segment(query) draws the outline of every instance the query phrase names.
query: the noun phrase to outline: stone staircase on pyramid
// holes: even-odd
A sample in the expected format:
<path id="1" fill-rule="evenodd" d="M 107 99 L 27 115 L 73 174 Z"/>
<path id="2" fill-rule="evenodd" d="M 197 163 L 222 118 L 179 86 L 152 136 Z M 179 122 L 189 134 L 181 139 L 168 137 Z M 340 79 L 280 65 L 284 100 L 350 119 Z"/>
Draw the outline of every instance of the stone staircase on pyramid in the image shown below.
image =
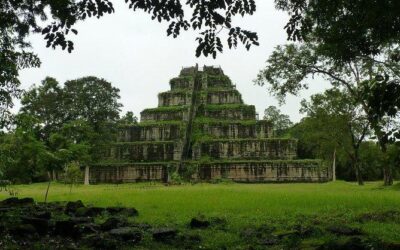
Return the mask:
<path id="1" fill-rule="evenodd" d="M 100 162 L 91 166 L 88 178 L 92 183 L 103 182 L 169 181 L 174 172 L 188 179 L 209 181 L 213 180 L 228 179 L 239 182 L 322 182 L 330 180 L 330 170 L 318 160 L 296 159 L 297 142 L 295 139 L 283 138 L 275 138 L 270 121 L 256 119 L 257 114 L 253 105 L 244 104 L 241 95 L 220 67 L 210 67 L 204 66 L 202 70 L 196 66 L 182 69 L 179 76 L 170 81 L 171 90 L 158 94 L 158 107 L 142 110 L 140 123 L 119 128 L 119 140 L 104 150 L 104 155 Z"/>

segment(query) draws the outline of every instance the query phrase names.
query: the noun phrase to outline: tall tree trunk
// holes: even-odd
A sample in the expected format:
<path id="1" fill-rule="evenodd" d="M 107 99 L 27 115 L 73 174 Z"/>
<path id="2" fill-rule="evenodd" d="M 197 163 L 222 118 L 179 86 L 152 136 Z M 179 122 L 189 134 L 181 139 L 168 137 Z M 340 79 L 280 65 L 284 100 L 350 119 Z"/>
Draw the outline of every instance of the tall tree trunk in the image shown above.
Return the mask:
<path id="1" fill-rule="evenodd" d="M 363 180 L 361 171 L 357 155 L 352 155 L 351 158 L 351 163 L 353 168 L 355 172 L 356 178 L 358 185 L 364 185 L 364 181 Z"/>
<path id="2" fill-rule="evenodd" d="M 55 170 L 53 168 L 52 173 L 52 179 L 53 181 L 57 181 L 57 175 Z"/>
<path id="3" fill-rule="evenodd" d="M 391 171 L 390 167 L 385 166 L 383 170 L 384 180 L 384 184 L 385 186 L 389 186 L 393 185 L 393 181 L 392 170 Z"/>
<path id="4" fill-rule="evenodd" d="M 355 165 L 356 178 L 358 183 L 358 185 L 364 185 L 364 183 L 361 171 L 360 166 L 358 162 L 356 162 Z"/>
<path id="5" fill-rule="evenodd" d="M 333 153 L 333 157 L 332 172 L 332 181 L 336 181 L 336 146 Z"/>
<path id="6" fill-rule="evenodd" d="M 379 144 L 382 152 L 383 153 L 384 161 L 383 173 L 384 183 L 385 186 L 389 186 L 393 185 L 393 176 L 391 167 L 388 165 L 387 156 L 387 147 L 386 143 L 382 142 L 379 140 Z M 379 136 L 378 138 L 379 139 Z"/>
<path id="7" fill-rule="evenodd" d="M 378 140 L 378 143 L 382 153 L 383 153 L 384 158 L 386 159 L 387 155 L 387 139 L 384 138 L 385 133 L 376 125 L 375 125 L 373 126 L 372 126 L 376 136 L 377 136 Z M 386 160 L 384 161 L 385 163 L 383 169 L 383 173 L 384 185 L 387 186 L 391 186 L 393 183 L 393 176 L 391 167 L 388 165 Z M 375 124 L 373 123 L 371 122 L 371 124 Z"/>

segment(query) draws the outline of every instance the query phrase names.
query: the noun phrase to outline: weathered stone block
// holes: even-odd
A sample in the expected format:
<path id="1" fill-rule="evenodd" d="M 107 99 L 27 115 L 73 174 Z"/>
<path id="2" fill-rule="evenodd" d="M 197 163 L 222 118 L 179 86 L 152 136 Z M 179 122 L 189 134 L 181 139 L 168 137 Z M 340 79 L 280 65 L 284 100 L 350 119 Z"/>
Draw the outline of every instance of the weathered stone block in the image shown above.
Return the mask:
<path id="1" fill-rule="evenodd" d="M 236 90 L 221 90 L 217 91 L 212 91 L 207 93 L 207 104 L 242 104 L 243 102 L 240 93 Z"/>
<path id="2" fill-rule="evenodd" d="M 119 130 L 119 136 L 118 141 L 121 142 L 149 141 L 165 141 L 174 140 L 181 137 L 182 127 L 185 125 L 181 122 L 171 123 L 164 123 L 160 122 L 158 123 L 140 124 L 128 127 L 124 127 Z"/>
<path id="3" fill-rule="evenodd" d="M 164 108 L 147 109 L 141 112 L 141 121 L 177 121 L 188 120 L 189 114 L 189 108 L 185 106 L 178 106 L 180 107 Z"/>
<path id="4" fill-rule="evenodd" d="M 159 107 L 170 106 L 189 105 L 191 104 L 191 91 L 171 91 L 167 92 L 159 93 L 158 98 L 158 105 Z"/>
<path id="5" fill-rule="evenodd" d="M 193 151 L 193 159 L 200 159 L 205 156 L 214 159 L 292 159 L 296 157 L 296 149 L 297 141 L 292 139 L 231 139 L 227 140 L 209 140 L 204 142 L 200 142 Z"/>

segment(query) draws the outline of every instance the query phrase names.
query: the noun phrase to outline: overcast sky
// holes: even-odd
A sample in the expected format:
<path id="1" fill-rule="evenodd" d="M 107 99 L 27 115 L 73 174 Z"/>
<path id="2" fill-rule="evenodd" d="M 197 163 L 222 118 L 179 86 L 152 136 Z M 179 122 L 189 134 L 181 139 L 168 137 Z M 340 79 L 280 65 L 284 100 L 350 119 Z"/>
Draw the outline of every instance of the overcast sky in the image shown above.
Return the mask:
<path id="1" fill-rule="evenodd" d="M 73 37 L 75 50 L 70 54 L 60 49 L 54 50 L 46 47 L 42 35 L 33 35 L 30 40 L 34 50 L 41 58 L 42 66 L 38 69 L 32 69 L 24 70 L 20 76 L 23 88 L 27 88 L 33 84 L 37 84 L 47 76 L 52 76 L 62 83 L 68 80 L 90 75 L 104 78 L 120 89 L 121 101 L 124 105 L 123 112 L 132 111 L 138 116 L 143 109 L 157 106 L 157 93 L 169 90 L 169 79 L 178 75 L 182 67 L 196 65 L 219 65 L 230 78 L 242 94 L 245 103 L 255 105 L 261 117 L 264 109 L 270 105 L 278 105 L 276 99 L 268 94 L 266 87 L 255 86 L 253 82 L 259 70 L 263 68 L 266 60 L 276 45 L 286 43 L 286 33 L 283 28 L 288 18 L 286 13 L 277 11 L 274 7 L 273 0 L 265 1 L 257 1 L 257 12 L 252 16 L 235 19 L 234 24 L 258 33 L 260 46 L 251 48 L 249 52 L 242 47 L 230 51 L 226 45 L 224 52 L 215 59 L 201 57 L 195 58 L 196 40 L 196 32 L 184 32 L 176 39 L 166 36 L 167 24 L 153 21 L 148 14 L 130 11 L 123 1 L 115 5 L 116 13 L 97 19 L 90 19 L 77 25 L 78 35 Z M 311 94 L 322 91 L 328 85 L 320 80 L 314 80 L 310 89 L 301 93 L 301 97 L 291 97 L 287 98 L 286 104 L 280 107 L 283 112 L 289 115 L 293 121 L 297 121 L 303 117 L 299 113 L 299 104 L 301 99 L 308 98 Z"/>

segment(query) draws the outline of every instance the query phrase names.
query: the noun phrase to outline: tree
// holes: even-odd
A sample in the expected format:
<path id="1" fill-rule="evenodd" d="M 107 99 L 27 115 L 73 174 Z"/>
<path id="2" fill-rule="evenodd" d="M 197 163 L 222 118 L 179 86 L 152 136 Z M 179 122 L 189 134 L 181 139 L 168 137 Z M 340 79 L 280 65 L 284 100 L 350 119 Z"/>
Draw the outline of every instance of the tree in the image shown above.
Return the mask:
<path id="1" fill-rule="evenodd" d="M 298 94 L 301 89 L 308 87 L 307 78 L 316 75 L 322 76 L 335 87 L 342 91 L 346 91 L 356 103 L 354 103 L 361 106 L 363 111 L 366 115 L 371 129 L 376 136 L 383 154 L 386 154 L 388 143 L 400 137 L 400 135 L 396 127 L 392 125 L 392 121 L 398 116 L 398 112 L 400 108 L 400 66 L 397 62 L 392 60 L 392 55 L 398 53 L 400 47 L 386 47 L 379 56 L 358 56 L 354 59 L 348 62 L 340 61 L 335 60 L 319 51 L 318 46 L 312 43 L 305 43 L 301 45 L 290 44 L 283 46 L 278 46 L 267 61 L 267 65 L 265 69 L 260 71 L 256 80 L 259 85 L 269 84 L 269 89 L 282 101 L 287 94 Z M 385 185 L 391 185 L 393 181 L 391 169 L 388 166 L 384 168 L 384 181 Z"/>
<path id="2" fill-rule="evenodd" d="M 20 113 L 35 117 L 37 122 L 35 125 L 38 132 L 38 139 L 44 141 L 46 145 L 50 145 L 50 136 L 54 133 L 58 133 L 62 130 L 64 125 L 70 122 L 79 120 L 87 122 L 94 132 L 99 133 L 99 138 L 109 139 L 112 134 L 112 123 L 116 123 L 119 118 L 120 107 L 122 106 L 119 101 L 119 89 L 113 87 L 111 83 L 103 79 L 92 77 L 86 77 L 66 82 L 62 88 L 54 78 L 47 77 L 39 86 L 34 86 L 24 94 L 21 103 L 22 105 Z"/>
<path id="3" fill-rule="evenodd" d="M 98 130 L 102 123 L 110 121 L 114 122 L 118 120 L 121 105 L 118 101 L 120 97 L 119 94 L 119 89 L 112 86 L 110 82 L 96 77 L 86 77 L 65 82 L 63 91 L 63 95 L 67 121 L 79 120 L 80 119 L 87 121 L 94 128 Z"/>
<path id="4" fill-rule="evenodd" d="M 275 2 L 278 9 L 286 11 L 291 16 L 285 27 L 288 34 L 288 39 L 295 41 L 297 40 L 309 42 L 313 41 L 319 43 L 319 50 L 325 54 L 335 59 L 343 61 L 353 60 L 357 57 L 363 55 L 368 56 L 381 54 L 383 48 L 389 44 L 397 44 L 400 39 L 400 2 L 391 0 L 353 0 L 349 1 L 337 0 L 276 0 Z M 400 55 L 398 52 L 395 57 L 400 61 Z"/>
<path id="5" fill-rule="evenodd" d="M 369 134 L 369 123 L 367 119 L 367 116 L 360 105 L 345 91 L 340 91 L 337 87 L 326 91 L 322 94 L 316 94 L 312 96 L 310 102 L 302 101 L 301 113 L 307 113 L 307 117 L 318 120 L 315 122 L 320 125 L 312 129 L 321 135 L 321 140 L 325 138 L 335 143 L 335 148 L 341 148 L 343 152 L 347 155 L 350 160 L 352 169 L 354 169 L 357 181 L 359 185 L 363 185 L 362 171 L 359 156 L 361 144 Z"/>
<path id="6" fill-rule="evenodd" d="M 40 132 L 39 139 L 43 140 L 47 145 L 50 138 L 50 134 L 59 131 L 66 119 L 68 112 L 64 104 L 64 95 L 62 87 L 59 84 L 56 79 L 50 77 L 46 77 L 39 86 L 33 86 L 23 94 L 21 101 L 22 106 L 20 112 L 23 113 L 28 114 L 36 118 L 39 126 L 40 126 Z"/>
<path id="7" fill-rule="evenodd" d="M 38 57 L 32 53 L 25 50 L 29 48 L 29 44 L 21 40 L 13 34 L 13 29 L 7 27 L 3 28 L 1 27 L 3 23 L 4 13 L 0 10 L 0 132 L 11 124 L 13 120 L 13 116 L 10 110 L 14 105 L 12 100 L 15 98 L 19 98 L 22 92 L 19 88 L 20 82 L 18 78 L 19 74 L 19 70 L 32 67 L 40 67 L 40 61 Z"/>
<path id="8" fill-rule="evenodd" d="M 269 106 L 264 112 L 264 117 L 263 119 L 267 120 L 272 121 L 273 125 L 273 129 L 276 136 L 282 136 L 293 124 L 290 120 L 289 116 L 281 113 L 281 112 L 277 107 L 273 106 Z"/>
<path id="9" fill-rule="evenodd" d="M 33 143 L 37 143 L 37 150 L 47 152 L 39 157 L 43 160 L 47 154 L 46 163 L 40 165 L 40 169 L 51 173 L 62 170 L 70 161 L 79 161 L 83 166 L 95 162 L 99 157 L 101 146 L 115 140 L 116 130 L 116 124 L 119 120 L 119 113 L 121 105 L 119 101 L 119 90 L 103 79 L 92 77 L 87 77 L 66 82 L 63 87 L 53 78 L 47 77 L 40 85 L 34 86 L 23 95 L 21 110 L 17 117 L 28 119 L 24 124 L 17 122 L 15 131 L 10 138 L 20 139 L 23 135 L 26 141 L 23 145 L 30 145 L 34 148 Z M 22 166 L 17 159 L 17 164 L 13 165 L 9 170 L 16 171 L 21 165 L 23 170 L 27 167 L 36 167 L 37 161 Z M 16 148 L 17 142 L 22 143 L 17 140 L 12 145 L 17 158 L 23 153 Z M 30 160 L 34 159 L 35 155 L 26 155 Z M 10 151 L 5 143 L 4 150 Z M 32 172 L 27 176 L 33 176 Z M 53 180 L 57 176 L 53 174 Z M 18 174 L 14 172 L 13 176 Z"/>
<path id="10" fill-rule="evenodd" d="M 129 112 L 125 112 L 127 113 L 122 117 L 121 118 L 118 122 L 121 124 L 127 125 L 132 124 L 136 124 L 138 123 L 138 119 L 134 114 L 132 111 L 127 111 Z"/>
<path id="11" fill-rule="evenodd" d="M 54 157 L 43 142 L 37 139 L 37 134 L 36 121 L 34 117 L 24 114 L 16 115 L 16 128 L 11 132 L 2 140 L 0 148 L 2 161 L 0 164 L 3 166 L 6 177 L 14 182 L 23 182 L 25 183 L 44 179 L 47 167 L 51 164 L 54 159 Z"/>
<path id="12" fill-rule="evenodd" d="M 66 182 L 70 184 L 70 193 L 71 193 L 73 185 L 77 183 L 82 176 L 82 173 L 80 169 L 79 164 L 78 162 L 71 162 L 65 166 L 64 173 Z"/>
<path id="13" fill-rule="evenodd" d="M 332 164 L 335 158 L 337 177 L 349 180 L 351 179 L 348 169 L 348 156 L 344 150 L 349 148 L 350 140 L 347 133 L 346 123 L 342 116 L 329 116 L 325 114 L 318 114 L 318 116 L 311 117 L 305 116 L 300 122 L 295 124 L 289 131 L 290 136 L 297 139 L 298 141 L 297 153 L 299 158 L 312 159 L 318 158 L 324 160 L 328 164 Z M 341 146 L 337 145 L 340 141 Z"/>

